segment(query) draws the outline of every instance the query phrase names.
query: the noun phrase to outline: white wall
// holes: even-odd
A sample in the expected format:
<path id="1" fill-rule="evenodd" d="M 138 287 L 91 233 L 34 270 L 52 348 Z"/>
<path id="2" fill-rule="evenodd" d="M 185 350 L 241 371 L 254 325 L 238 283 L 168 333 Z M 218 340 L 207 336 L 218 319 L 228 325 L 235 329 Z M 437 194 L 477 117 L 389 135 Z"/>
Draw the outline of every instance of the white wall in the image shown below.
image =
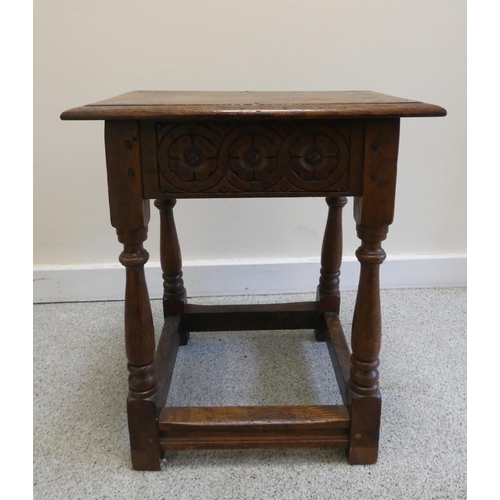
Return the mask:
<path id="1" fill-rule="evenodd" d="M 251 0 L 244 2 L 233 0 L 156 0 L 144 1 L 122 0 L 47 0 L 34 3 L 34 72 L 34 257 L 36 265 L 70 265 L 115 263 L 121 248 L 109 223 L 104 156 L 102 122 L 60 122 L 61 111 L 133 90 L 164 89 L 210 90 L 371 90 L 441 105 L 449 111 L 446 118 L 405 118 L 402 123 L 396 214 L 385 248 L 389 255 L 465 253 L 466 240 L 466 0 L 420 0 L 412 3 L 399 0 Z M 185 262 L 200 259 L 236 259 L 317 258 L 327 213 L 323 199 L 180 200 L 175 213 Z M 353 255 L 357 245 L 351 203 L 345 209 L 345 255 Z M 146 246 L 153 261 L 158 261 L 158 226 L 155 212 Z"/>

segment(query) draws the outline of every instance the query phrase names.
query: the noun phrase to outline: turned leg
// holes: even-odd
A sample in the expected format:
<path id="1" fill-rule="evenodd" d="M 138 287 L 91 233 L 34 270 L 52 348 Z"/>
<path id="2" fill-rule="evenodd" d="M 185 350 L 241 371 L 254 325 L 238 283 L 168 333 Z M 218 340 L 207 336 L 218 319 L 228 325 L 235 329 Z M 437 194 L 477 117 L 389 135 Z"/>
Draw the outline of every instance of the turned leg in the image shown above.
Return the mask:
<path id="1" fill-rule="evenodd" d="M 133 468 L 139 470 L 160 470 L 160 456 L 158 440 L 158 429 L 156 419 L 156 402 L 157 382 L 154 363 L 155 347 L 155 341 L 151 309 L 144 271 L 144 265 L 150 256 L 143 246 L 143 242 L 147 235 L 147 229 L 143 228 L 131 230 L 117 230 L 119 241 L 124 245 L 124 249 L 120 256 L 120 261 L 126 268 L 125 313 L 125 339 L 129 376 L 129 391 L 127 403 L 128 420 Z"/>
<path id="2" fill-rule="evenodd" d="M 133 468 L 139 470 L 160 470 L 161 466 L 156 402 L 157 390 L 157 379 L 154 366 L 155 342 L 153 323 L 148 291 L 144 271 L 144 266 L 149 256 L 143 245 L 147 235 L 147 227 L 149 220 L 149 202 L 142 199 L 141 168 L 139 155 L 137 122 L 132 121 L 106 121 L 105 132 L 106 156 L 111 223 L 116 229 L 119 241 L 123 244 L 123 251 L 120 256 L 120 261 L 126 268 L 125 312 L 125 341 L 129 375 L 128 381 L 129 391 L 127 401 L 127 410 L 132 462 Z"/>
<path id="3" fill-rule="evenodd" d="M 173 208 L 176 203 L 176 199 L 167 199 L 163 200 L 155 200 L 155 206 L 159 209 L 160 215 L 160 243 L 161 265 L 163 273 L 164 288 L 163 301 L 163 306 L 164 316 L 171 315 L 183 315 L 187 301 L 186 290 L 184 287 L 182 268 L 182 261 L 180 248 L 173 213 Z M 189 332 L 186 327 L 186 323 L 183 318 L 180 325 L 180 345 L 186 345 L 189 339 Z"/>
<path id="4" fill-rule="evenodd" d="M 349 387 L 350 391 L 351 423 L 351 441 L 348 453 L 348 459 L 351 464 L 371 464 L 377 461 L 381 408 L 381 399 L 378 380 L 379 355 L 381 346 L 381 320 L 379 278 L 379 268 L 385 257 L 385 253 L 381 246 L 381 241 L 386 238 L 387 228 L 375 229 L 358 225 L 357 231 L 362 242 L 356 253 L 361 266 L 358 290 L 353 318 L 351 343 L 352 349 Z"/>
<path id="5" fill-rule="evenodd" d="M 321 254 L 321 263 L 320 278 L 316 296 L 322 312 L 334 312 L 339 313 L 340 303 L 339 278 L 342 259 L 342 210 L 347 202 L 346 196 L 325 198 L 329 208 L 327 221 L 324 236 Z M 326 324 L 322 321 L 320 325 L 315 331 L 315 336 L 318 341 L 325 341 L 326 337 Z"/>
<path id="6" fill-rule="evenodd" d="M 396 173 L 399 139 L 399 119 L 376 119 L 367 121 L 365 127 L 365 136 L 363 190 L 362 196 L 354 199 L 354 214 L 358 236 L 362 242 L 356 253 L 360 266 L 360 277 L 353 319 L 351 344 L 352 350 L 348 397 L 348 404 L 351 417 L 350 447 L 347 451 L 349 464 L 371 464 L 377 461 L 381 410 L 381 397 L 379 387 L 379 355 L 381 347 L 381 319 L 379 277 L 379 269 L 386 256 L 380 244 L 386 238 L 389 225 L 393 222 L 396 179 Z"/>

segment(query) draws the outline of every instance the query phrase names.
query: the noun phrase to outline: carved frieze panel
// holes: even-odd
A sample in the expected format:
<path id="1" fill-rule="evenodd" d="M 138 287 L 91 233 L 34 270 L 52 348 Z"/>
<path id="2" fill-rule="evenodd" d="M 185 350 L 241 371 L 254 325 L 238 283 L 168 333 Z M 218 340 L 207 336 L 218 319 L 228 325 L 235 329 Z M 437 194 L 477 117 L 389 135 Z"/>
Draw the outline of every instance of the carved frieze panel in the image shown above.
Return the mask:
<path id="1" fill-rule="evenodd" d="M 182 197 L 189 194 L 207 195 L 228 194 L 256 196 L 269 194 L 328 193 L 347 193 L 350 189 L 350 176 L 352 132 L 350 122 L 330 123 L 319 121 L 315 122 L 223 123 L 156 123 L 155 131 L 154 159 L 146 154 L 146 161 L 156 164 L 145 169 L 149 174 L 145 180 L 147 192 L 154 191 L 150 187 L 152 170 L 156 171 L 157 190 L 161 193 Z"/>

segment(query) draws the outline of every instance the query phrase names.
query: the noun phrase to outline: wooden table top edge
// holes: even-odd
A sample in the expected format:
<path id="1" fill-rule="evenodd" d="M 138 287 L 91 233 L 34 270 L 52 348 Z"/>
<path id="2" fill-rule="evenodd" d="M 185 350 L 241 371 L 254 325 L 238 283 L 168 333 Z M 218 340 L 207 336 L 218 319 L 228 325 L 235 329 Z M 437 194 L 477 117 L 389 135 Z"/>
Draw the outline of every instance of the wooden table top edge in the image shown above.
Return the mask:
<path id="1" fill-rule="evenodd" d="M 61 120 L 100 120 L 191 119 L 195 118 L 204 119 L 298 119 L 302 118 L 335 119 L 341 118 L 352 119 L 383 117 L 388 118 L 446 116 L 446 110 L 440 106 L 368 91 L 296 92 L 213 92 L 191 91 L 133 91 L 106 100 L 67 110 L 61 114 Z"/>

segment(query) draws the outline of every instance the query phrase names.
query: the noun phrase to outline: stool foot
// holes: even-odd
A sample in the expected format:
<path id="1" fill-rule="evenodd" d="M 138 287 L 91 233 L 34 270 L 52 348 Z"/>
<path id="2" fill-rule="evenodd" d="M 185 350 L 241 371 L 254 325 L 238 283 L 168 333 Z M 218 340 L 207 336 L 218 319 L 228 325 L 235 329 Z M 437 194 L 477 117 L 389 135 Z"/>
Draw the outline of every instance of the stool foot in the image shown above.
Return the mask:
<path id="1" fill-rule="evenodd" d="M 149 471 L 157 471 L 161 470 L 161 463 L 162 453 L 159 446 L 159 436 L 157 420 L 157 409 L 155 401 L 150 399 L 143 400 L 139 400 L 129 397 L 127 403 L 127 411 L 130 440 L 132 468 L 136 470 Z"/>
<path id="2" fill-rule="evenodd" d="M 378 456 L 380 419 L 381 415 L 381 399 L 380 394 L 372 397 L 357 397 L 353 399 L 350 406 L 351 414 L 351 429 L 350 444 L 346 452 L 348 463 L 352 465 L 367 465 L 376 463 Z"/>

